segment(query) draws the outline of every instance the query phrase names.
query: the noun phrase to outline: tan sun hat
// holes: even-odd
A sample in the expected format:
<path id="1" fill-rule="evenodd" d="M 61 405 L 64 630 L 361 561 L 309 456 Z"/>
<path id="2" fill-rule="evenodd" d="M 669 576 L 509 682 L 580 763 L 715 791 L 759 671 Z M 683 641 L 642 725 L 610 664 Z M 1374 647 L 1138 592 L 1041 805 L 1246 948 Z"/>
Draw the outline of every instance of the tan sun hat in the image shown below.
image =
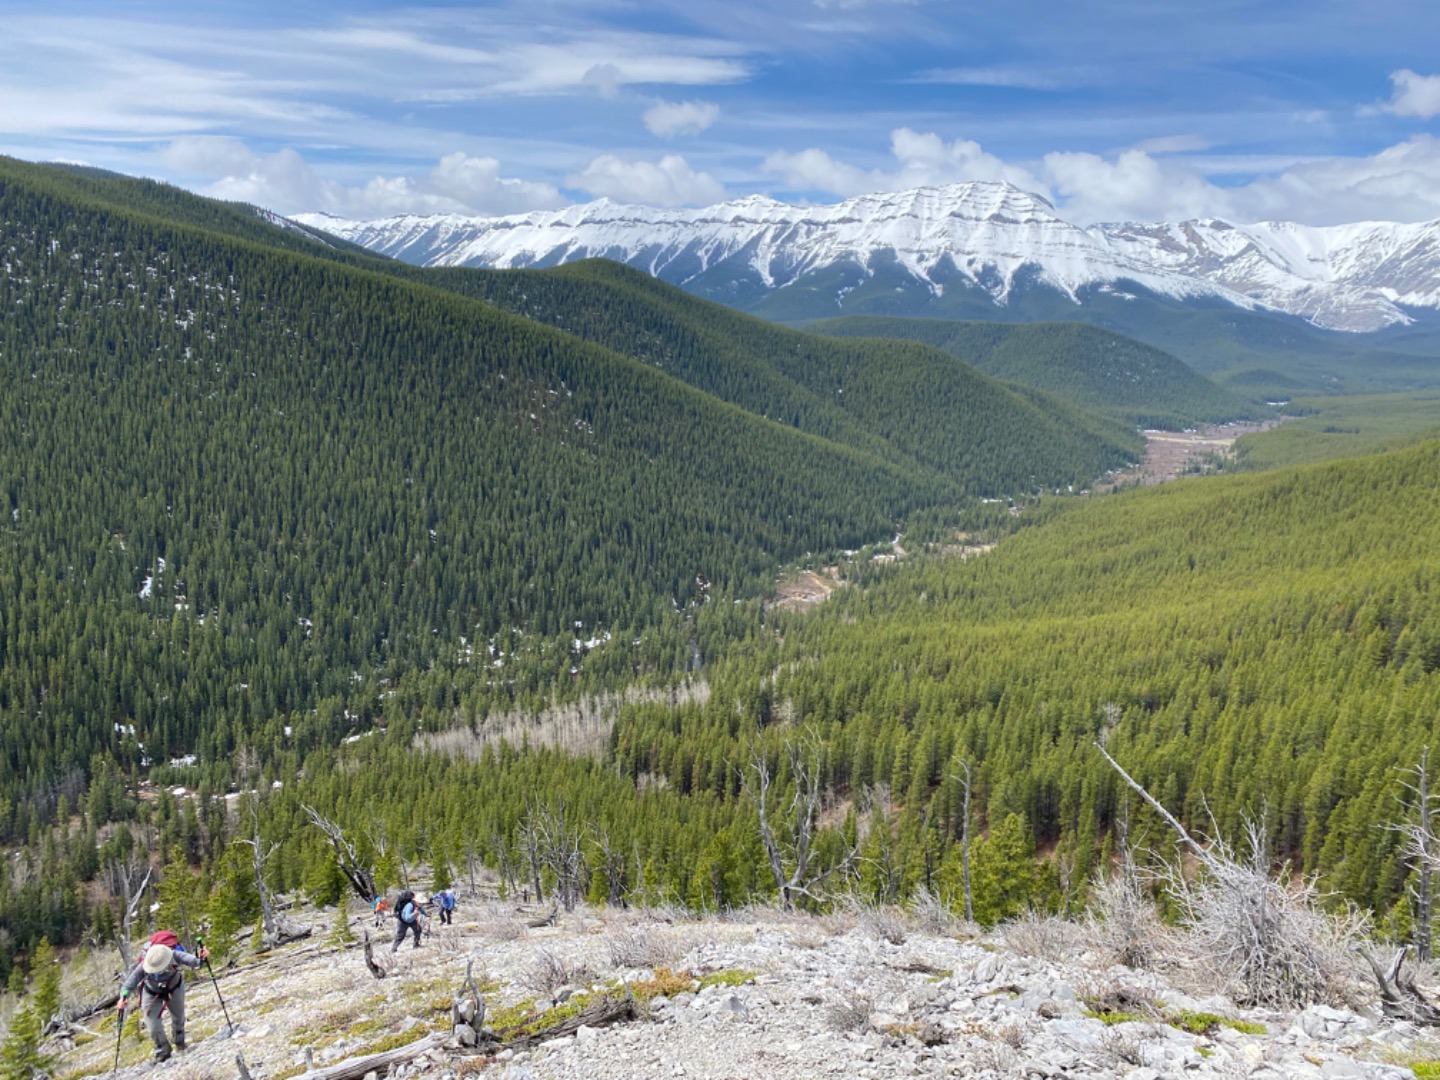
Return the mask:
<path id="1" fill-rule="evenodd" d="M 155 975 L 164 971 L 171 965 L 173 958 L 173 951 L 170 947 L 160 944 L 152 944 L 146 951 L 143 962 L 143 970 L 148 974 Z"/>

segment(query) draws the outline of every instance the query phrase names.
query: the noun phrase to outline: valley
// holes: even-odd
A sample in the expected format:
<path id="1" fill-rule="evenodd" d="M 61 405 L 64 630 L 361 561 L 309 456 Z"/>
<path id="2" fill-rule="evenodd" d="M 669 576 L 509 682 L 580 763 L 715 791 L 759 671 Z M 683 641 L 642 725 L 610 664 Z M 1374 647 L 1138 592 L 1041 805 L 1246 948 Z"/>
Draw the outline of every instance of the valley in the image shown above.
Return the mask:
<path id="1" fill-rule="evenodd" d="M 9 4 L 0 43 L 0 1080 L 1192 1080 L 1440 1080 L 1440 115 L 1440 5 L 1102 3 L 966 6 L 922 0 L 731 0 L 727 3 L 32 3 Z"/>
<path id="2" fill-rule="evenodd" d="M 1094 488 L 1096 493 L 1102 493 L 1133 485 L 1146 486 L 1166 482 L 1187 475 L 1211 471 L 1219 460 L 1232 464 L 1236 441 L 1247 436 L 1274 429 L 1286 421 L 1283 417 L 1268 420 L 1209 425 L 1183 431 L 1145 430 L 1145 460 L 1136 467 L 1119 471 Z"/>
<path id="3" fill-rule="evenodd" d="M 1258 806 L 1273 816 L 1258 859 L 1295 868 L 1340 903 L 1356 905 L 1356 941 L 1416 934 L 1405 899 L 1415 870 L 1400 837 L 1382 827 L 1406 812 L 1396 771 L 1421 760 L 1440 703 L 1439 517 L 1434 392 L 1296 396 L 1283 426 L 1274 408 L 1168 352 L 1105 327 L 849 317 L 804 332 L 714 304 L 613 261 L 588 260 L 547 270 L 417 269 L 144 181 L 0 160 L 0 967 L 23 988 L 35 957 L 56 944 L 76 971 L 106 967 L 115 940 L 147 921 L 207 929 L 232 986 L 242 986 L 267 905 L 341 921 L 358 892 L 483 878 L 496 906 L 537 891 L 554 900 L 566 933 L 488 939 L 482 926 L 435 967 L 396 976 L 399 997 L 430 987 L 464 950 L 508 955 L 495 975 L 495 1005 L 516 1005 L 524 963 L 553 945 L 583 949 L 630 909 L 727 919 L 699 934 L 780 908 L 801 937 L 825 946 L 825 919 L 859 926 L 930 910 L 948 928 L 927 945 L 971 967 L 933 1018 L 925 1001 L 906 1005 L 948 1039 L 921 1056 L 911 1030 L 863 1035 L 855 1053 L 879 1077 L 947 1060 L 958 1069 L 997 1059 L 993 1039 L 940 1021 L 993 980 L 972 973 L 1029 910 L 1053 919 L 1054 934 L 1091 919 L 1127 858 L 1158 882 L 1177 856 L 1164 817 L 1130 799 L 1099 742 L 1185 827 L 1234 841 Z M 804 1041 L 823 1034 L 793 970 L 804 970 L 807 946 L 765 971 L 779 1001 L 754 999 L 776 1028 Z M 1061 1007 L 1017 1018 L 1017 1046 L 1054 1052 L 1046 1024 L 1092 1019 Z M 1316 988 L 1282 1019 L 1373 1000 L 1349 952 L 1351 997 Z M 391 996 L 370 1018 L 389 1040 L 434 1018 Z M 302 1046 L 279 1025 L 251 1044 L 276 1074 Z M 880 948 L 851 928 L 833 934 L 840 968 Z M 1260 993 L 1228 984 L 1227 1013 L 1260 1007 Z M 673 1054 L 669 1031 L 636 1034 L 646 1056 Z M 1299 1038 L 1249 1048 L 1295 1064 Z M 1227 454 L 1227 468 L 1178 485 L 1208 455 Z M 553 1046 L 520 1062 L 584 1068 Z M 1169 901 L 1158 884 L 1135 900 L 1147 911 Z M 483 920 L 510 927 L 517 914 L 487 906 Z M 5 1000 L 22 1019 L 35 994 Z M 973 890 L 973 921 L 952 923 Z"/>

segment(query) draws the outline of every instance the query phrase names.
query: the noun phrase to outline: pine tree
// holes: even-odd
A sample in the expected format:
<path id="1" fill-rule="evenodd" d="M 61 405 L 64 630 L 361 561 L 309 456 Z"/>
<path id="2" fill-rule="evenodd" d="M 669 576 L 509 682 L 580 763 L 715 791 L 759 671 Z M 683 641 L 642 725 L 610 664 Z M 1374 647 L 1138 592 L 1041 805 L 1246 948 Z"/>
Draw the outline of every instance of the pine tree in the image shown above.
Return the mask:
<path id="1" fill-rule="evenodd" d="M 61 968 L 57 957 L 47 938 L 42 938 L 36 948 L 32 961 L 32 974 L 33 986 L 31 1003 L 44 1026 L 61 1011 Z"/>
<path id="2" fill-rule="evenodd" d="M 53 1066 L 52 1060 L 40 1052 L 43 1024 L 40 1013 L 32 997 L 13 1017 L 6 1038 L 0 1046 L 0 1080 L 33 1080 L 36 1076 L 49 1073 Z"/>

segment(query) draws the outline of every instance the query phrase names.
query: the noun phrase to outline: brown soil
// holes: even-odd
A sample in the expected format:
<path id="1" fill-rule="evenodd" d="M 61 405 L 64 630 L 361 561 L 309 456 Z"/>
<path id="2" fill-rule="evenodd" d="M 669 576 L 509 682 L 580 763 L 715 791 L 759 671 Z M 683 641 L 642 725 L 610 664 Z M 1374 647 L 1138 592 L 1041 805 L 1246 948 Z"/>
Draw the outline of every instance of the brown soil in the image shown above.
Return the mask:
<path id="1" fill-rule="evenodd" d="M 774 607 L 786 610 L 797 610 L 825 601 L 840 584 L 836 569 L 828 566 L 823 575 L 813 571 L 803 571 L 796 575 L 783 579 L 777 583 Z"/>
<path id="2" fill-rule="evenodd" d="M 1220 425 L 1209 425 L 1182 432 L 1147 430 L 1145 434 L 1146 453 L 1144 462 L 1137 467 L 1108 476 L 1092 489 L 1097 493 L 1109 492 L 1120 486 L 1148 486 L 1172 480 L 1208 459 L 1227 456 L 1235 440 L 1243 435 L 1266 430 L 1276 426 L 1281 420 L 1267 420 L 1256 422 L 1237 422 Z"/>

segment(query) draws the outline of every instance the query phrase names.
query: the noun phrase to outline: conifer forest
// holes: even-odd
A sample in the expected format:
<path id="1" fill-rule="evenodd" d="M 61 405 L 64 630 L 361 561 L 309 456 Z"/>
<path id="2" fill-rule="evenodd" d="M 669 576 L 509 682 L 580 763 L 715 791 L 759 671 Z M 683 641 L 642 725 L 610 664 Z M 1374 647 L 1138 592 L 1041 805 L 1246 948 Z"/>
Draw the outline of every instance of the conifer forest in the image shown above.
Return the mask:
<path id="1" fill-rule="evenodd" d="M 1371 402 L 1344 424 L 1401 416 L 1354 453 L 1314 451 L 1327 401 L 1306 403 L 1316 418 L 1251 437 L 1208 474 L 1101 495 L 1088 490 L 1145 453 L 1139 425 L 1275 418 L 1276 408 L 1211 382 L 1165 352 L 1098 328 L 847 319 L 808 331 L 768 324 L 598 259 L 549 270 L 425 270 L 158 183 L 0 158 L 0 849 L 0 980 L 32 970 L 38 950 L 112 941 L 144 872 L 164 913 L 225 940 L 260 916 L 247 842 L 273 844 L 265 885 L 330 904 L 352 887 L 318 818 L 342 828 L 383 891 L 421 867 L 437 885 L 485 876 L 503 888 L 720 910 L 762 901 L 823 907 L 825 896 L 777 881 L 766 843 L 806 844 L 813 878 L 877 903 L 904 904 L 921 892 L 959 903 L 962 837 L 970 839 L 975 919 L 987 925 L 1030 908 L 1079 913 L 1125 828 L 1170 844 L 1164 825 L 1128 791 L 1097 743 L 1192 831 L 1232 842 L 1263 816 L 1272 866 L 1315 877 L 1332 904 L 1358 904 L 1392 937 L 1411 935 L 1414 868 L 1397 825 L 1413 812 L 1402 780 L 1440 736 L 1440 414 L 1414 403 Z M 808 573 L 834 586 L 824 603 L 782 603 L 776 586 Z M 540 820 L 575 837 L 570 859 L 536 859 Z M 786 814 L 809 797 L 822 809 L 810 822 Z"/>

